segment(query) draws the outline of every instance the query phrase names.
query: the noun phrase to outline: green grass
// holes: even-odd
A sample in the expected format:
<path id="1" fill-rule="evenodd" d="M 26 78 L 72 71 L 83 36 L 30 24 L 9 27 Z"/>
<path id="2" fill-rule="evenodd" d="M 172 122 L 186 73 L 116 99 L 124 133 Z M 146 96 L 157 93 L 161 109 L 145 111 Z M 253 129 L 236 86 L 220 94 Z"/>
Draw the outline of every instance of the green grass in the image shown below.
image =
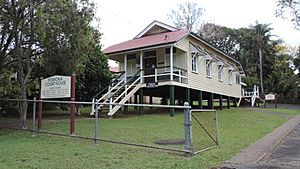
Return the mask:
<path id="1" fill-rule="evenodd" d="M 221 146 L 192 157 L 185 157 L 165 151 L 155 150 L 123 145 L 101 142 L 95 145 L 92 141 L 76 139 L 40 134 L 34 137 L 29 132 L 21 132 L 10 130 L 0 130 L 0 168 L 106 168 L 186 168 L 208 168 L 219 165 L 224 161 L 228 159 L 276 128 L 287 121 L 289 116 L 299 114 L 299 110 L 267 109 L 232 109 L 226 110 L 218 111 Z M 137 132 L 137 134 L 130 135 L 130 139 L 143 134 L 143 130 L 136 131 L 139 127 L 134 125 L 139 125 L 147 123 L 154 125 L 152 126 L 162 125 L 163 118 L 155 120 L 148 116 L 140 116 L 144 119 L 132 126 L 131 130 L 128 130 L 126 134 Z M 134 121 L 129 119 L 116 119 L 115 127 L 119 127 L 119 133 L 124 132 L 121 126 L 128 125 Z M 106 134 L 111 137 L 117 133 L 116 131 L 108 130 Z M 106 132 L 103 128 L 102 133 Z M 57 126 L 58 129 L 63 126 Z M 138 137 L 138 139 L 144 140 Z"/>

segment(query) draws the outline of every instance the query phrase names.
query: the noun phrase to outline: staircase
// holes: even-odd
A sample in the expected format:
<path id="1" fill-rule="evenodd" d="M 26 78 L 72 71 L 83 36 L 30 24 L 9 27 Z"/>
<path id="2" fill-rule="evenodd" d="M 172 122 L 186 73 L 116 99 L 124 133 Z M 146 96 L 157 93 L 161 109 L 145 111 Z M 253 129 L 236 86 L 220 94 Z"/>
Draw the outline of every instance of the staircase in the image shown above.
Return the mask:
<path id="1" fill-rule="evenodd" d="M 251 106 L 254 107 L 257 99 L 260 99 L 259 94 L 259 87 L 255 85 L 254 86 L 252 91 L 248 91 L 244 89 L 242 89 L 242 99 L 246 100 L 249 99 L 251 100 L 249 101 Z"/>
<path id="2" fill-rule="evenodd" d="M 113 81 L 104 91 L 108 91 L 105 93 L 103 91 L 99 92 L 100 94 L 95 95 L 100 97 L 101 93 L 104 93 L 99 99 L 95 99 L 94 97 L 93 101 L 95 103 L 105 103 L 102 105 L 100 105 L 95 108 L 92 105 L 92 111 L 90 115 L 94 115 L 95 111 L 101 109 L 105 106 L 107 106 L 109 111 L 108 114 L 110 116 L 114 115 L 122 106 L 123 105 L 120 105 L 125 103 L 139 90 L 141 86 L 141 82 L 140 71 L 139 71 L 129 79 L 125 78 L 125 74 L 124 73 L 120 75 L 115 79 Z"/>

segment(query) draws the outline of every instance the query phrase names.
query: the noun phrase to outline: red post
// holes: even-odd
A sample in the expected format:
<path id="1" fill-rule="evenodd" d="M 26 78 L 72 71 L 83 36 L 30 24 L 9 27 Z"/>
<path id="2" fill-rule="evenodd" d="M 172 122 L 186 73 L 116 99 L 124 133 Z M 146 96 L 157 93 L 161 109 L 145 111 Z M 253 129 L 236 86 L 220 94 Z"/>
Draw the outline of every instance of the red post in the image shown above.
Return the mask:
<path id="1" fill-rule="evenodd" d="M 38 130 L 39 132 L 42 128 L 42 112 L 43 106 L 41 101 L 39 101 L 38 106 Z M 39 99 L 41 100 L 41 95 Z"/>
<path id="2" fill-rule="evenodd" d="M 75 133 L 75 103 L 71 103 L 70 106 L 70 111 L 71 109 L 70 114 L 70 135 L 76 134 Z M 76 78 L 75 74 L 72 74 L 71 79 L 71 101 L 75 101 L 75 90 Z"/>

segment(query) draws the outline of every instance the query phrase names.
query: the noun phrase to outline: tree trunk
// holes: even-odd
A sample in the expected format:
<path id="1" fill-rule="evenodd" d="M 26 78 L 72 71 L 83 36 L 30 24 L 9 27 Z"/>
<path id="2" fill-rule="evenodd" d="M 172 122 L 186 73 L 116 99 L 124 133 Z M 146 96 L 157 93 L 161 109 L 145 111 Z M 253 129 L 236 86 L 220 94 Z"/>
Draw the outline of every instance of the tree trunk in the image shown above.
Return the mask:
<path id="1" fill-rule="evenodd" d="M 27 101 L 21 101 L 19 105 L 20 121 L 20 126 L 22 129 L 26 129 L 27 127 L 26 121 L 27 115 L 27 109 L 28 105 Z M 20 88 L 21 88 L 20 91 L 20 99 L 24 99 L 25 100 L 27 99 L 26 92 L 26 85 L 21 85 Z"/>
<path id="2" fill-rule="evenodd" d="M 259 49 L 259 60 L 260 64 L 259 62 L 260 67 L 259 65 L 260 69 L 260 80 L 261 94 L 264 95 L 264 91 L 263 80 L 263 76 L 262 61 L 262 51 L 260 47 Z"/>

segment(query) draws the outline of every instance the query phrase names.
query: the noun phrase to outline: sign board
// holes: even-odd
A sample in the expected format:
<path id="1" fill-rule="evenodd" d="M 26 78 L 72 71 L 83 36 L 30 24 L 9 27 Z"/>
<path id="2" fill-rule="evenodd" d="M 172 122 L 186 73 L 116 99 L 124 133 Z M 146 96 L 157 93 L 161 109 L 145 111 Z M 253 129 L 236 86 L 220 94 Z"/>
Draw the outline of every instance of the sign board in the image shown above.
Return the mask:
<path id="1" fill-rule="evenodd" d="M 275 100 L 275 94 L 268 94 L 266 95 L 265 96 L 265 100 Z"/>
<path id="2" fill-rule="evenodd" d="M 158 83 L 146 83 L 146 88 L 154 88 L 158 87 Z"/>
<path id="3" fill-rule="evenodd" d="M 41 83 L 41 99 L 60 98 L 64 98 L 71 97 L 71 77 L 67 76 L 58 76 L 56 75 L 42 80 Z"/>

